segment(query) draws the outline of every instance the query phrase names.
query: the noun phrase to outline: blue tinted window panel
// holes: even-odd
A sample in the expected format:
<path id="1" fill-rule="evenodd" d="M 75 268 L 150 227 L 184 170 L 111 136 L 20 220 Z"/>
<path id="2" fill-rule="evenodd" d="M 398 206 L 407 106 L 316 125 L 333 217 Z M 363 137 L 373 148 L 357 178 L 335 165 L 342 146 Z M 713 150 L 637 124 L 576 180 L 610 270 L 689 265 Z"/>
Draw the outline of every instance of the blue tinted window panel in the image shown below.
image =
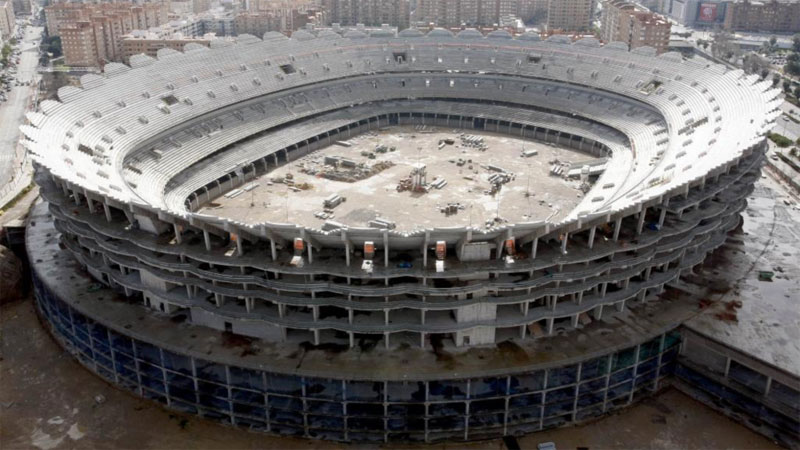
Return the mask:
<path id="1" fill-rule="evenodd" d="M 233 386 L 260 391 L 264 393 L 265 389 L 262 372 L 254 370 L 231 366 L 229 367 L 230 383 Z"/>
<path id="2" fill-rule="evenodd" d="M 176 386 L 170 385 L 168 386 L 170 398 L 182 400 L 186 402 L 195 403 L 197 400 L 196 392 L 194 390 Z"/>
<path id="3" fill-rule="evenodd" d="M 464 416 L 446 416 L 444 417 L 438 417 L 429 419 L 428 428 L 430 430 L 459 430 L 464 429 L 466 422 Z"/>
<path id="4" fill-rule="evenodd" d="M 569 399 L 574 399 L 575 395 L 575 389 L 573 386 L 547 391 L 545 398 L 545 403 L 549 403 L 560 402 Z"/>
<path id="5" fill-rule="evenodd" d="M 337 402 L 324 401 L 314 400 L 307 400 L 306 402 L 307 410 L 315 414 L 330 415 L 340 416 L 344 415 L 343 412 L 343 407 L 341 403 Z"/>
<path id="6" fill-rule="evenodd" d="M 388 404 L 388 415 L 393 416 L 424 417 L 426 414 L 426 409 L 424 404 Z"/>
<path id="7" fill-rule="evenodd" d="M 534 393 L 532 394 L 522 395 L 511 397 L 509 400 L 509 408 L 523 408 L 541 404 L 542 397 L 542 393 Z"/>
<path id="8" fill-rule="evenodd" d="M 509 424 L 523 422 L 538 421 L 540 417 L 541 411 L 541 406 L 532 406 L 530 407 L 510 410 L 508 420 Z"/>
<path id="9" fill-rule="evenodd" d="M 112 331 L 110 331 L 112 346 L 114 349 L 125 353 L 129 355 L 133 355 L 133 347 L 132 340 L 129 338 L 118 334 Z"/>
<path id="10" fill-rule="evenodd" d="M 197 359 L 195 361 L 195 365 L 197 373 L 197 377 L 205 380 L 218 382 L 221 383 L 227 383 L 227 379 L 226 375 L 225 366 L 208 361 Z"/>
<path id="11" fill-rule="evenodd" d="M 318 398 L 336 400 L 341 400 L 343 395 L 342 381 L 336 380 L 316 378 L 305 378 L 306 388 L 306 396 L 310 398 Z"/>
<path id="12" fill-rule="evenodd" d="M 202 392 L 199 396 L 199 401 L 200 405 L 207 407 L 212 408 L 226 412 L 230 411 L 231 406 L 229 402 L 226 400 L 224 400 L 210 395 L 202 394 Z"/>
<path id="13" fill-rule="evenodd" d="M 244 415 L 256 417 L 266 417 L 266 409 L 263 407 L 256 406 L 248 404 L 239 403 L 233 402 L 233 410 L 234 414 L 240 415 Z"/>
<path id="14" fill-rule="evenodd" d="M 344 429 L 344 418 L 342 417 L 322 415 L 317 415 L 309 414 L 307 419 L 309 427 L 317 429 L 336 430 L 340 430 Z"/>
<path id="15" fill-rule="evenodd" d="M 470 387 L 471 393 L 470 398 L 481 398 L 501 396 L 506 395 L 507 382 L 505 377 L 492 377 L 488 378 L 476 379 L 471 380 Z"/>
<path id="16" fill-rule="evenodd" d="M 371 430 L 381 430 L 384 428 L 384 424 L 383 419 L 379 418 L 357 417 L 347 417 L 347 425 L 348 429 L 353 430 L 358 430 L 362 431 Z"/>
<path id="17" fill-rule="evenodd" d="M 465 399 L 467 396 L 466 382 L 457 380 L 447 380 L 443 381 L 431 381 L 428 383 L 429 393 L 429 400 L 450 400 Z"/>
<path id="18" fill-rule="evenodd" d="M 384 414 L 384 409 L 383 404 L 379 403 L 348 403 L 346 407 L 347 415 L 352 416 L 365 416 L 382 417 Z"/>
<path id="19" fill-rule="evenodd" d="M 425 384 L 422 382 L 389 382 L 387 387 L 388 395 L 388 400 L 391 402 L 425 402 Z"/>
<path id="20" fill-rule="evenodd" d="M 147 343 L 140 341 L 135 341 L 136 355 L 138 358 L 156 365 L 162 365 L 159 348 Z"/>
<path id="21" fill-rule="evenodd" d="M 164 367 L 173 371 L 181 373 L 185 375 L 192 375 L 192 370 L 191 359 L 188 357 L 183 355 L 179 355 L 163 349 L 163 361 Z"/>
<path id="22" fill-rule="evenodd" d="M 346 382 L 346 396 L 348 400 L 375 401 L 383 401 L 383 382 L 373 382 L 351 381 Z"/>
<path id="23" fill-rule="evenodd" d="M 547 381 L 547 387 L 549 388 L 562 386 L 574 383 L 577 379 L 577 365 L 571 365 L 571 366 L 549 369 Z"/>
<path id="24" fill-rule="evenodd" d="M 614 385 L 624 381 L 629 380 L 633 378 L 633 368 L 629 368 L 614 373 L 610 375 L 609 381 L 609 385 Z"/>
<path id="25" fill-rule="evenodd" d="M 587 407 L 592 405 L 601 404 L 604 402 L 604 392 L 592 392 L 579 396 L 578 401 L 578 408 L 582 408 Z"/>
<path id="26" fill-rule="evenodd" d="M 434 403 L 430 405 L 428 411 L 430 416 L 443 416 L 460 415 L 466 413 L 466 403 L 462 402 L 450 402 L 446 403 Z"/>
<path id="27" fill-rule="evenodd" d="M 256 405 L 264 405 L 265 403 L 264 395 L 262 393 L 245 390 L 241 389 L 233 388 L 232 387 L 231 392 L 232 399 L 237 402 L 244 403 Z"/>
<path id="28" fill-rule="evenodd" d="M 302 395 L 302 385 L 299 377 L 271 373 L 267 373 L 267 391 L 274 393 L 278 393 L 292 395 Z"/>
<path id="29" fill-rule="evenodd" d="M 616 371 L 623 368 L 629 367 L 635 363 L 636 351 L 636 347 L 632 347 L 616 353 L 612 356 L 612 363 L 611 372 Z"/>
<path id="30" fill-rule="evenodd" d="M 222 385 L 217 384 L 204 381 L 198 379 L 198 390 L 200 394 L 214 396 L 222 398 L 228 398 L 228 388 Z"/>
<path id="31" fill-rule="evenodd" d="M 599 377 L 606 374 L 609 367 L 607 355 L 584 362 L 582 365 L 581 370 L 581 380 L 588 380 Z"/>
<path id="32" fill-rule="evenodd" d="M 483 428 L 487 428 L 494 427 L 503 426 L 504 422 L 504 413 L 493 413 L 491 414 L 473 414 L 469 416 L 469 425 L 470 429 Z"/>
<path id="33" fill-rule="evenodd" d="M 298 398 L 294 397 L 276 396 L 269 396 L 268 403 L 271 408 L 277 408 L 287 410 L 303 411 L 303 406 L 302 401 Z"/>

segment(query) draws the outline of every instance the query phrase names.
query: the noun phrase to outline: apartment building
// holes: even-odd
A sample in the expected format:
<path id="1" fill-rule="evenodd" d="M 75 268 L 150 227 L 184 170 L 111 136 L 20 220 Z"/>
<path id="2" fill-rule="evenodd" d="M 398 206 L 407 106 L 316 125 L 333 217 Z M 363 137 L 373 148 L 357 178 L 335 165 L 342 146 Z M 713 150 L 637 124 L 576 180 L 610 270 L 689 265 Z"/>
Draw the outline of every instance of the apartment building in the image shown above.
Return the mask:
<path id="1" fill-rule="evenodd" d="M 83 67 L 102 66 L 111 61 L 120 61 L 122 57 L 122 37 L 134 30 L 145 30 L 167 22 L 167 9 L 164 3 L 146 3 L 141 5 L 130 3 L 111 3 L 107 4 L 57 4 L 44 9 L 49 33 L 61 37 L 66 65 Z"/>
<path id="2" fill-rule="evenodd" d="M 5 39 L 10 37 L 14 33 L 15 23 L 14 8 L 11 1 L 0 1 L 0 38 Z"/>
<path id="3" fill-rule="evenodd" d="M 572 32 L 576 32 L 587 31 L 591 29 L 592 21 L 596 4 L 595 0 L 549 0 L 546 26 L 548 31 L 553 31 L 558 30 Z"/>
<path id="4" fill-rule="evenodd" d="M 59 3 L 45 8 L 45 14 L 47 30 L 51 36 L 61 36 L 61 25 L 90 20 L 95 17 L 112 16 L 119 16 L 122 21 L 129 24 L 130 29 L 146 29 L 152 26 L 156 26 L 167 22 L 169 9 L 166 3 L 144 3 L 140 4 L 126 2 L 122 3 L 85 4 L 81 3 Z"/>
<path id="5" fill-rule="evenodd" d="M 736 31 L 743 31 L 789 33 L 800 32 L 800 1 L 781 1 L 773 0 L 764 2 L 743 0 L 728 3 L 725 13 L 724 24 L 725 29 Z"/>
<path id="6" fill-rule="evenodd" d="M 353 26 L 357 24 L 364 24 L 368 26 L 378 26 L 382 24 L 388 24 L 402 29 L 409 28 L 410 0 L 322 0 L 322 7 L 327 15 L 327 23 L 338 23 L 345 26 Z"/>
<path id="7" fill-rule="evenodd" d="M 628 45 L 629 50 L 639 47 L 647 46 L 655 48 L 658 54 L 667 51 L 671 30 L 671 23 L 663 17 L 648 11 L 635 4 L 622 0 L 610 0 L 603 3 L 602 25 L 600 38 L 606 43 L 617 41 L 624 42 Z"/>
<path id="8" fill-rule="evenodd" d="M 417 24 L 432 24 L 443 27 L 476 26 L 490 26 L 500 23 L 502 17 L 516 16 L 528 19 L 534 16 L 537 11 L 546 9 L 546 1 L 540 0 L 418 0 L 413 20 Z"/>

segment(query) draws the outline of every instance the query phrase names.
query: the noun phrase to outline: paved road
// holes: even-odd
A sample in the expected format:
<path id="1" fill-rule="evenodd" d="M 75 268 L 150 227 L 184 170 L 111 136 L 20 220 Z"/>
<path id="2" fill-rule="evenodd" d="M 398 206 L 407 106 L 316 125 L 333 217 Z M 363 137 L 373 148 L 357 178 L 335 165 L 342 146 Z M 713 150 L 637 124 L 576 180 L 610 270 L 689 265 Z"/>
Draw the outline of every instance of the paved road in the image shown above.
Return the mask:
<path id="1" fill-rule="evenodd" d="M 38 60 L 38 46 L 43 28 L 28 26 L 26 30 L 23 40 L 20 46 L 21 53 L 20 62 L 17 66 L 17 78 L 21 81 L 32 81 L 31 86 L 12 86 L 12 90 L 7 93 L 8 100 L 0 105 L 0 188 L 9 182 L 13 172 L 18 167 L 17 154 L 17 143 L 20 135 L 19 127 L 23 122 L 28 104 L 34 93 L 39 77 L 36 71 Z"/>

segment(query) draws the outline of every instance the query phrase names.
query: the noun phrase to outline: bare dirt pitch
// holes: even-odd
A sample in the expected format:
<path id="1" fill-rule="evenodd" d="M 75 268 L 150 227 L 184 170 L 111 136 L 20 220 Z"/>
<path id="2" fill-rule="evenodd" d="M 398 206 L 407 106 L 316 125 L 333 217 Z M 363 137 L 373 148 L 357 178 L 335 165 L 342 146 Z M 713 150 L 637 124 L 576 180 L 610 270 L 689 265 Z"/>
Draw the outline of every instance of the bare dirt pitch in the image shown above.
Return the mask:
<path id="1" fill-rule="evenodd" d="M 547 219 L 556 220 L 568 214 L 583 197 L 579 181 L 549 174 L 553 161 L 573 163 L 597 159 L 591 155 L 534 141 L 499 134 L 418 126 L 402 126 L 367 132 L 346 141 L 349 146 L 333 144 L 285 165 L 244 186 L 248 188 L 234 197 L 220 196 L 199 212 L 252 223 L 262 222 L 295 223 L 318 228 L 327 220 L 355 227 L 366 227 L 376 216 L 396 222 L 398 230 L 407 231 L 419 228 L 465 226 L 483 227 L 497 216 L 507 222 L 527 222 Z M 398 192 L 397 187 L 419 163 L 425 165 L 429 185 L 442 178 L 446 183 L 442 188 L 430 187 L 425 194 L 409 190 Z M 326 158 L 337 157 L 347 160 L 339 165 L 338 174 L 356 173 L 376 164 L 390 166 L 363 179 L 344 181 L 328 179 L 322 173 L 333 173 L 334 166 L 325 162 Z M 347 200 L 326 213 L 322 202 L 333 193 Z M 491 193 L 493 177 L 502 176 L 510 181 L 502 184 L 499 193 Z M 459 204 L 449 215 L 440 211 L 446 204 Z M 294 186 L 280 182 L 289 174 Z M 522 156 L 523 150 L 538 152 L 535 156 Z M 358 166 L 350 170 L 351 163 Z"/>

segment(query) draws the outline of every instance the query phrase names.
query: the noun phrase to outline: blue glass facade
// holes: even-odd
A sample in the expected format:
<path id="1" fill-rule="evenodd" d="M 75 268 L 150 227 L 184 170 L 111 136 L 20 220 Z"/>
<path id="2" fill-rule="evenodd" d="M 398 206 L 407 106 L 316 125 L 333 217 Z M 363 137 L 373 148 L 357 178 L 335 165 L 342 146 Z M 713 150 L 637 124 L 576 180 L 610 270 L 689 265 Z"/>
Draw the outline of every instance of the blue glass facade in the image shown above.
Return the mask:
<path id="1" fill-rule="evenodd" d="M 286 435 L 347 441 L 399 442 L 404 441 L 471 440 L 527 433 L 585 420 L 624 406 L 658 388 L 659 381 L 673 372 L 681 336 L 674 330 L 637 345 L 571 365 L 493 377 L 410 381 L 328 379 L 277 373 L 229 365 L 173 352 L 112 330 L 80 313 L 34 276 L 34 283 L 38 310 L 59 342 L 85 366 L 110 382 L 143 397 L 154 400 L 171 409 L 250 429 Z"/>

